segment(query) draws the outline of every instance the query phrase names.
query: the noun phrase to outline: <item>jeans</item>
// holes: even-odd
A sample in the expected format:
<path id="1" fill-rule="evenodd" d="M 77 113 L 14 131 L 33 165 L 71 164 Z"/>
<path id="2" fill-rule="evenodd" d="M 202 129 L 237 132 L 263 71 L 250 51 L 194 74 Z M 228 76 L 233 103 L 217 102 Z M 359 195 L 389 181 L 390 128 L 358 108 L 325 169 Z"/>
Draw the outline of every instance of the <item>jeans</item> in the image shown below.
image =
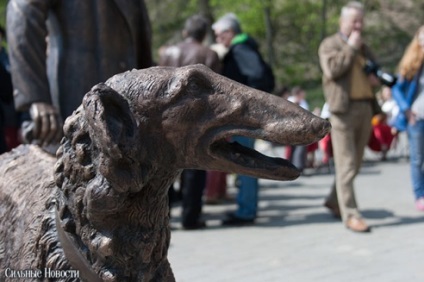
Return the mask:
<path id="1" fill-rule="evenodd" d="M 235 214 L 238 217 L 244 219 L 255 219 L 257 214 L 258 194 L 258 179 L 249 176 L 241 175 L 237 175 L 238 179 L 240 183 L 237 199 L 238 208 Z M 232 139 L 245 147 L 254 148 L 255 139 L 253 139 L 241 136 L 237 136 Z"/>
<path id="2" fill-rule="evenodd" d="M 416 199 L 424 197 L 424 120 L 418 120 L 414 125 L 408 124 L 407 131 L 410 150 L 410 159 L 411 177 L 414 194 Z"/>

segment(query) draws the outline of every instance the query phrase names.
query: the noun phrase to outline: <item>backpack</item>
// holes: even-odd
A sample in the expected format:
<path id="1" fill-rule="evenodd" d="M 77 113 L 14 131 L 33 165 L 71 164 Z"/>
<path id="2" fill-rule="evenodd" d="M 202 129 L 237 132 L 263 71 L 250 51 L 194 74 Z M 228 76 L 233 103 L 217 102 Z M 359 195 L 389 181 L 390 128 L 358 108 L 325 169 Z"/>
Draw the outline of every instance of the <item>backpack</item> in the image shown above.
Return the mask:
<path id="1" fill-rule="evenodd" d="M 257 48 L 251 44 L 243 44 L 245 46 L 258 55 L 259 61 L 262 66 L 262 73 L 255 73 L 255 82 L 257 82 L 256 88 L 263 91 L 271 93 L 275 87 L 275 77 L 272 69 L 270 65 L 264 61 L 262 56 Z M 244 79 L 237 69 L 232 66 L 224 70 L 224 75 L 239 82 L 243 83 L 243 79 Z M 224 65 L 226 65 L 226 59 L 234 57 L 231 55 L 234 50 L 239 44 L 238 43 L 231 46 L 228 52 L 224 58 Z"/>
<path id="2" fill-rule="evenodd" d="M 274 90 L 275 86 L 275 77 L 272 69 L 270 65 L 267 63 L 261 58 L 261 59 L 264 69 L 262 76 L 263 86 L 263 90 L 270 93 Z"/>

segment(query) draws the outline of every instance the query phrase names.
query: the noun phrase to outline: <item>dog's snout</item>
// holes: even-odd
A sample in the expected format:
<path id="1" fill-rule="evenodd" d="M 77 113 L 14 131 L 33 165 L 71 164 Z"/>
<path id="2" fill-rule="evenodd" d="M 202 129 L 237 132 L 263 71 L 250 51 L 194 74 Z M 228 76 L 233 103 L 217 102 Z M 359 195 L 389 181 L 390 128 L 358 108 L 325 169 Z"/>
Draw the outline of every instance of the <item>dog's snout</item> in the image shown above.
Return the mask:
<path id="1" fill-rule="evenodd" d="M 328 121 L 324 119 L 317 117 L 311 121 L 311 132 L 315 135 L 320 138 L 323 138 L 326 134 L 330 132 L 331 128 L 331 123 Z"/>

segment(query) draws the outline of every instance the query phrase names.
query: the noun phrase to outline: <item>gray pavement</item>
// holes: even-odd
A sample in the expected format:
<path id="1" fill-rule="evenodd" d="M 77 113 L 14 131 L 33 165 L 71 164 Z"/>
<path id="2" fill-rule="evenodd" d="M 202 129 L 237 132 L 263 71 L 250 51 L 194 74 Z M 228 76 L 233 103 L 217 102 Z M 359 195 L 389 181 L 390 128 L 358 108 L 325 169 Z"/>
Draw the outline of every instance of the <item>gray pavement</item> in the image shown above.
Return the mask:
<path id="1" fill-rule="evenodd" d="M 222 282 L 226 281 L 261 282 L 274 281 L 297 282 L 309 281 L 338 282 L 356 281 L 367 282 L 424 281 L 424 213 L 415 210 L 407 159 L 398 157 L 402 152 L 396 152 L 397 156 L 389 155 L 389 161 L 380 162 L 377 155 L 367 152 L 366 160 L 360 174 L 355 181 L 357 200 L 365 218 L 372 227 L 372 232 L 368 234 L 359 234 L 348 230 L 338 221 L 332 217 L 322 205 L 333 179 L 333 173 L 323 170 L 290 182 L 280 182 L 261 179 L 259 214 L 256 225 L 248 227 L 221 227 L 220 222 L 226 211 L 234 210 L 235 204 L 204 207 L 204 217 L 207 221 L 208 228 L 200 231 L 181 231 L 179 221 L 180 207 L 175 207 L 172 211 L 172 224 L 171 245 L 169 251 L 169 259 L 177 281 L 184 282 Z M 281 153 L 282 148 L 275 148 L 262 141 L 257 146 L 268 155 Z M 234 195 L 237 189 L 231 186 L 230 193 Z M 234 179 L 230 176 L 229 185 Z"/>

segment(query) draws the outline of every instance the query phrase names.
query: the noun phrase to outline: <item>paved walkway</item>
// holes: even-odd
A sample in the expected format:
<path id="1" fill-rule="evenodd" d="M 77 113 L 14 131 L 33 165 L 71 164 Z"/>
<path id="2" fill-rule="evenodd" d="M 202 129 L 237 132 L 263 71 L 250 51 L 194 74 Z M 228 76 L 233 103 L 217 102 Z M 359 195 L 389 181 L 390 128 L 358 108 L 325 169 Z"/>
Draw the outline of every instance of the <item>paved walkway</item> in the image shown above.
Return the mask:
<path id="1" fill-rule="evenodd" d="M 261 282 L 275 281 L 294 282 L 349 282 L 393 282 L 404 281 L 413 282 L 424 281 L 424 214 L 415 210 L 409 175 L 409 167 L 406 159 L 391 159 L 385 162 L 376 161 L 372 154 L 368 154 L 367 159 L 355 183 L 357 199 L 364 216 L 373 228 L 372 232 L 368 234 L 353 233 L 345 228 L 340 221 L 334 220 L 322 205 L 333 179 L 331 172 L 323 172 L 308 176 L 303 176 L 293 182 L 281 182 L 261 180 L 259 217 L 256 225 L 249 227 L 221 227 L 219 224 L 225 212 L 235 208 L 234 204 L 218 206 L 204 206 L 205 218 L 209 227 L 200 231 L 184 231 L 179 228 L 179 207 L 173 208 L 173 227 L 169 258 L 178 282 L 222 282 L 226 281 Z M 235 188 L 230 188 L 231 193 L 236 193 Z"/>

